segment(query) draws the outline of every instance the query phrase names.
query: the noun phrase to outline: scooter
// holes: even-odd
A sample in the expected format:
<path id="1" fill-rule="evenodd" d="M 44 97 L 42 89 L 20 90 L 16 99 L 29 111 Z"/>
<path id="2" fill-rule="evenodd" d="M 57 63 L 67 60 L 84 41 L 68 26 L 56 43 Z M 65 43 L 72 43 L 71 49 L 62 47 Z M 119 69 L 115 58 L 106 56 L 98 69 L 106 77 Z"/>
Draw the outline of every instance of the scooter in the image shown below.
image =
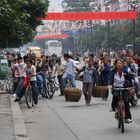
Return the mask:
<path id="1" fill-rule="evenodd" d="M 136 106 L 138 102 L 139 97 L 137 96 L 136 92 L 135 87 L 131 87 L 133 88 L 130 88 L 129 93 L 129 102 L 130 102 L 132 106 Z"/>
<path id="2" fill-rule="evenodd" d="M 138 100 L 140 97 L 140 87 L 139 78 L 135 75 L 137 74 L 133 73 L 131 74 L 134 76 L 132 81 L 133 85 L 133 86 L 134 87 L 130 88 L 129 93 L 129 102 L 130 102 L 132 106 L 136 106 L 138 102 Z"/>

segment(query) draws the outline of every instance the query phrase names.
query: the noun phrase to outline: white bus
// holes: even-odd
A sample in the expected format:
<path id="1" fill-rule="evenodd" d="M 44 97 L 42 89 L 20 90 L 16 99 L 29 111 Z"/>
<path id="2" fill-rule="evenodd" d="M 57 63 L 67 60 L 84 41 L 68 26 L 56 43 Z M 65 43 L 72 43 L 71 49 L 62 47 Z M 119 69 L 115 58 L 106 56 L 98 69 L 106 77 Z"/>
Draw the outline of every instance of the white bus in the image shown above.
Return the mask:
<path id="1" fill-rule="evenodd" d="M 57 40 L 50 40 L 45 43 L 46 46 L 45 55 L 49 55 L 52 56 L 50 55 L 55 54 L 59 57 L 63 56 L 62 55 L 62 42 Z"/>

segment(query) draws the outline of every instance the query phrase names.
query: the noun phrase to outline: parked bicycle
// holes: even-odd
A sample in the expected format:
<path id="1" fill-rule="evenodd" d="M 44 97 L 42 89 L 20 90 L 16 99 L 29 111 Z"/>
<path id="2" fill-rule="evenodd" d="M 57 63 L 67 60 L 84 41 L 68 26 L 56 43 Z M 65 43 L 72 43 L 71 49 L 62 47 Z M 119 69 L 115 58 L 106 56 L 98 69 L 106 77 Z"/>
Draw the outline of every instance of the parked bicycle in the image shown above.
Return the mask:
<path id="1" fill-rule="evenodd" d="M 2 81 L 4 82 L 0 81 L 0 90 L 6 90 L 8 93 L 13 94 L 12 89 L 13 91 L 13 78 L 9 77 L 7 77 Z"/>

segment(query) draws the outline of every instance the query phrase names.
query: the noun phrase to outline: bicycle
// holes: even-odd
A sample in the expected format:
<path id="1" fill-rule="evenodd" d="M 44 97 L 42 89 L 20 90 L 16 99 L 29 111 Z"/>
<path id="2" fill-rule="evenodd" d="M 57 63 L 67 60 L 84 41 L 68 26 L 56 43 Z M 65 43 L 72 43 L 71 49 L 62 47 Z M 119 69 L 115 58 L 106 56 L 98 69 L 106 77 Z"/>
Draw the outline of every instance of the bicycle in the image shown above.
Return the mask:
<path id="1" fill-rule="evenodd" d="M 24 96 L 25 94 L 25 101 L 27 105 L 27 107 L 30 109 L 33 105 L 34 107 L 33 97 L 32 93 L 32 89 L 30 85 L 26 88 L 25 92 Z"/>
<path id="2" fill-rule="evenodd" d="M 118 128 L 120 129 L 121 127 L 121 131 L 123 134 L 125 130 L 124 129 L 124 122 L 126 115 L 125 111 L 125 107 L 122 95 L 122 91 L 127 90 L 129 90 L 129 88 L 123 88 L 121 87 L 117 88 L 113 87 L 113 90 L 118 91 L 119 91 L 119 100 L 118 104 L 116 108 L 115 115 L 116 120 L 117 118 L 118 124 Z"/>
<path id="3" fill-rule="evenodd" d="M 51 99 L 52 99 L 54 94 L 56 90 L 56 84 L 57 84 L 55 80 L 55 76 L 51 76 L 49 73 L 47 76 L 46 74 L 46 93 L 48 98 Z"/>
<path id="4" fill-rule="evenodd" d="M 5 81 L 3 82 L 0 81 L 0 90 L 4 90 L 5 89 L 8 93 L 12 93 L 12 87 L 14 86 L 10 85 L 13 83 L 10 81 L 13 81 L 13 78 L 9 77 L 7 77 L 3 80 Z"/>

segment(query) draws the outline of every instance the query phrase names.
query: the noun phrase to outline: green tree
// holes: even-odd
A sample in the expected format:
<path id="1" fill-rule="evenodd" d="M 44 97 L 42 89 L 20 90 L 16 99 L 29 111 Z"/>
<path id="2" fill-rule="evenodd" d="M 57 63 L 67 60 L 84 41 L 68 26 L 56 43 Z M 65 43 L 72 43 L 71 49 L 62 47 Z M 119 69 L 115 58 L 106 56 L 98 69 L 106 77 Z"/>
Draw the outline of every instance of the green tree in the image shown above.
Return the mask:
<path id="1" fill-rule="evenodd" d="M 134 34 L 133 27 L 133 22 L 131 21 L 127 21 L 119 24 L 110 24 L 110 48 L 117 49 L 124 49 L 127 44 L 133 44 L 133 32 Z M 106 25 L 101 25 L 97 28 L 93 28 L 93 33 L 91 36 L 91 32 L 82 34 L 80 39 L 79 42 L 82 42 L 85 47 L 86 48 L 90 46 L 90 48 L 94 50 L 96 48 L 108 48 L 108 29 Z M 136 39 L 135 37 L 136 46 L 139 50 L 140 48 L 140 19 L 139 17 L 136 21 Z"/>
<path id="2" fill-rule="evenodd" d="M 36 27 L 41 24 L 42 24 L 41 20 L 37 20 L 37 18 L 45 16 L 48 9 L 48 0 L 1 0 L 0 3 L 0 48 L 11 47 L 18 47 L 30 41 L 32 41 L 33 38 L 36 33 Z"/>

